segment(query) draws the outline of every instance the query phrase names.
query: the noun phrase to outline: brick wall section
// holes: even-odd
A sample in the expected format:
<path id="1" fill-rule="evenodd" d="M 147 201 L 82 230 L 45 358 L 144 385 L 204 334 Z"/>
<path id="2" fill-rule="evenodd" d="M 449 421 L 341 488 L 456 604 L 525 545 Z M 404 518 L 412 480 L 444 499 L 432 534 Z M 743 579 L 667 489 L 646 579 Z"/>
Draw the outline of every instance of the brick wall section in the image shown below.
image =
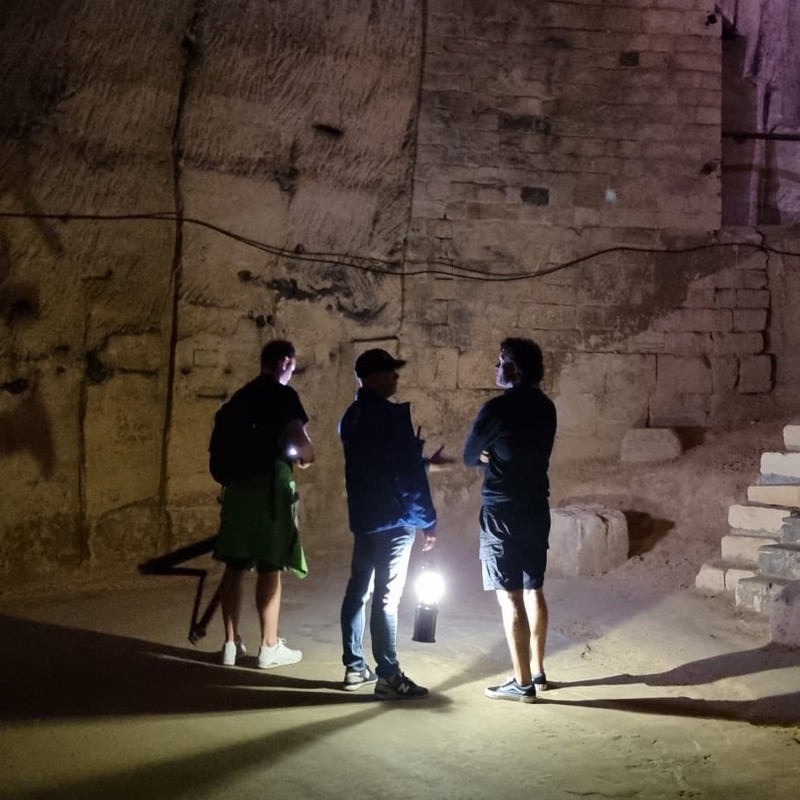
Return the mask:
<path id="1" fill-rule="evenodd" d="M 719 24 L 708 24 L 708 4 L 700 0 L 465 3 L 455 0 L 430 2 L 407 268 L 435 268 L 445 275 L 408 279 L 402 340 L 409 356 L 442 348 L 458 353 L 458 392 L 470 394 L 475 407 L 493 385 L 493 365 L 499 341 L 506 335 L 530 335 L 542 344 L 551 373 L 546 384 L 560 406 L 560 457 L 615 454 L 625 429 L 634 425 L 704 425 L 713 421 L 725 398 L 772 389 L 772 362 L 764 344 L 771 304 L 765 256 L 752 249 L 723 246 L 697 250 L 720 225 L 719 187 L 721 56 Z M 510 282 L 447 280 L 448 262 L 494 277 L 548 270 L 548 274 Z M 576 266 L 559 267 L 590 254 Z M 439 422 L 446 436 L 450 420 Z"/>

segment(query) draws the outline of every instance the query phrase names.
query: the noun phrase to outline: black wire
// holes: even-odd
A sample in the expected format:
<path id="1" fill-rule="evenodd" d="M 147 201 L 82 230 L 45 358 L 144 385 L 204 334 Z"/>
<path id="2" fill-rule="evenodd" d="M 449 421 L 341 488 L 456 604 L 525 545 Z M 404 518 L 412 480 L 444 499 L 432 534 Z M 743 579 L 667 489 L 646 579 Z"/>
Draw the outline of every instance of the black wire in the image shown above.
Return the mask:
<path id="1" fill-rule="evenodd" d="M 407 260 L 408 264 L 431 264 L 448 269 L 402 269 L 402 262 L 350 254 L 289 250 L 240 235 L 207 221 L 191 217 L 178 217 L 172 211 L 130 214 L 96 214 L 0 212 L 0 218 L 42 219 L 68 221 L 123 221 L 149 220 L 187 223 L 209 230 L 253 248 L 284 259 L 347 268 L 368 273 L 398 277 L 437 276 L 453 279 L 483 282 L 512 282 L 537 278 L 579 265 L 609 254 L 620 253 L 663 254 L 678 255 L 720 248 L 745 247 L 771 254 L 790 257 L 800 257 L 800 253 L 783 250 L 765 244 L 746 241 L 716 242 L 680 248 L 649 248 L 626 246 L 616 246 L 593 252 L 562 263 L 528 272 L 503 275 L 460 265 L 447 259 Z"/>

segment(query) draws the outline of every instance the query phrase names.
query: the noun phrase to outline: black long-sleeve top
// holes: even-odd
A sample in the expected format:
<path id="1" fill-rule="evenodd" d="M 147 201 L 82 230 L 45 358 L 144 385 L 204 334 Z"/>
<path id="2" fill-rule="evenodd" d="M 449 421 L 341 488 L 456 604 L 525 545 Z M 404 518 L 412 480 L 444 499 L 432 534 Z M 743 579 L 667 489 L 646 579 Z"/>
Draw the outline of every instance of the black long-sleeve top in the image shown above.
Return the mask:
<path id="1" fill-rule="evenodd" d="M 516 505 L 529 505 L 547 498 L 549 494 L 548 468 L 557 426 L 556 410 L 552 401 L 535 385 L 517 385 L 485 403 L 478 414 L 465 446 L 464 461 L 467 466 L 486 466 L 481 496 L 485 505 L 512 503 Z M 490 461 L 485 465 L 480 460 L 481 451 L 488 451 Z"/>

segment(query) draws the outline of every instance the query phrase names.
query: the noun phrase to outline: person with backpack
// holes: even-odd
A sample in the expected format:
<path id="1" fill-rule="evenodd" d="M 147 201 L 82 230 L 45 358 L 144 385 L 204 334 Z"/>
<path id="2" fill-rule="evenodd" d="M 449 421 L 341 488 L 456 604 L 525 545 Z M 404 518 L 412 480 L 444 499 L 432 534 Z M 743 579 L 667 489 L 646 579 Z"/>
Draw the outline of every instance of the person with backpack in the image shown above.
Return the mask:
<path id="1" fill-rule="evenodd" d="M 246 652 L 239 633 L 243 577 L 246 572 L 255 568 L 258 573 L 255 599 L 261 627 L 261 642 L 258 654 L 258 667 L 264 669 L 298 663 L 302 658 L 302 651 L 289 648 L 278 634 L 282 571 L 287 570 L 302 578 L 308 571 L 296 524 L 297 493 L 293 473 L 293 463 L 304 469 L 314 460 L 314 450 L 306 431 L 307 416 L 296 391 L 288 386 L 296 366 L 295 347 L 286 340 L 273 340 L 261 352 L 261 374 L 236 392 L 217 412 L 209 448 L 211 474 L 223 487 L 220 526 L 213 557 L 226 564 L 220 590 L 225 636 L 221 657 L 222 665 L 233 666 Z"/>

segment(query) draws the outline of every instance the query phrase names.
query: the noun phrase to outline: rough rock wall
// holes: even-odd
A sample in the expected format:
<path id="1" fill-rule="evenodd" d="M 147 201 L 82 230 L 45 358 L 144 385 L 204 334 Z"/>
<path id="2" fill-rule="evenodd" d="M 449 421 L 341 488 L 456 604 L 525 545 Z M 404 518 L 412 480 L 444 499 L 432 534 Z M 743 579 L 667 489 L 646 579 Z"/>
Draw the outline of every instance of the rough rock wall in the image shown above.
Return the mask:
<path id="1" fill-rule="evenodd" d="M 32 215 L 28 218 L 4 219 L 0 241 L 0 371 L 2 386 L 2 520 L 0 572 L 16 579 L 55 565 L 118 557 L 150 546 L 162 523 L 161 469 L 168 393 L 170 302 L 175 232 L 173 224 L 140 220 L 65 220 L 37 218 L 37 214 L 65 212 L 75 215 L 127 215 L 137 210 L 173 210 L 172 134 L 181 80 L 181 17 L 189 13 L 187 4 L 150 1 L 137 4 L 135 13 L 124 2 L 12 2 L 2 3 L 0 183 L 2 211 Z"/>
<path id="2" fill-rule="evenodd" d="M 440 274 L 408 279 L 404 340 L 414 354 L 441 363 L 445 392 L 428 391 L 429 427 L 457 443 L 464 422 L 491 389 L 498 342 L 507 334 L 534 336 L 547 351 L 550 390 L 555 396 L 561 420 L 556 459 L 616 456 L 624 429 L 648 424 L 704 426 L 721 420 L 744 399 L 761 396 L 773 388 L 773 360 L 767 335 L 770 324 L 769 254 L 753 246 L 765 240 L 745 230 L 720 233 L 720 22 L 700 0 L 508 3 L 442 1 L 430 4 L 408 266 L 435 267 Z"/>
<path id="3" fill-rule="evenodd" d="M 800 332 L 791 321 L 786 290 L 797 289 L 793 261 L 754 247 L 767 240 L 748 231 L 719 233 L 719 33 L 701 0 L 538 2 L 310 0 L 179 0 L 139 3 L 29 0 L 0 7 L 0 80 L 4 113 L 0 157 L 0 211 L 21 215 L 0 220 L 0 572 L 12 580 L 61 565 L 135 560 L 213 532 L 217 507 L 205 451 L 214 412 L 222 399 L 256 374 L 259 347 L 270 338 L 289 336 L 300 349 L 295 384 L 306 404 L 320 461 L 301 476 L 304 536 L 313 556 L 347 541 L 336 423 L 356 389 L 351 368 L 357 350 L 379 344 L 410 358 L 400 387 L 430 443 L 459 456 L 466 428 L 481 401 L 490 396 L 497 345 L 506 334 L 533 335 L 547 350 L 548 384 L 562 415 L 556 458 L 614 455 L 626 427 L 643 424 L 714 424 L 737 398 L 762 397 L 774 383 L 797 381 Z M 475 486 L 476 474 L 457 469 L 435 483 L 439 501 L 454 504 Z M 160 211 L 160 218 L 96 219 Z M 787 232 L 779 245 L 798 249 Z"/>
<path id="4" fill-rule="evenodd" d="M 220 399 L 256 374 L 260 346 L 274 337 L 289 337 L 299 349 L 299 368 L 293 381 L 312 419 L 308 428 L 318 450 L 318 462 L 301 476 L 302 528 L 324 548 L 348 542 L 337 422 L 356 391 L 352 365 L 361 341 L 379 340 L 394 349 L 402 315 L 400 279 L 366 271 L 386 260 L 402 261 L 410 205 L 415 121 L 422 52 L 422 20 L 419 3 L 395 2 L 369 3 L 354 0 L 343 3 L 244 3 L 233 16 L 228 2 L 205 3 L 191 33 L 197 54 L 190 65 L 181 131 L 183 162 L 179 188 L 187 217 L 209 220 L 240 235 L 271 244 L 271 253 L 254 249 L 195 226 L 184 226 L 181 291 L 177 311 L 175 398 L 169 452 L 169 508 L 179 540 L 212 532 L 217 520 L 204 455 L 197 452 L 197 430 L 207 431 Z"/>
<path id="5" fill-rule="evenodd" d="M 347 541 L 336 422 L 356 389 L 351 365 L 360 340 L 379 340 L 394 348 L 401 317 L 401 281 L 367 272 L 382 261 L 401 261 L 410 204 L 413 145 L 421 61 L 422 16 L 418 2 L 188 2 L 125 2 L 3 3 L 0 56 L 4 113 L 0 163 L 2 211 L 21 216 L 3 219 L 0 243 L 0 339 L 2 515 L 0 572 L 14 580 L 67 563 L 132 562 L 214 530 L 217 489 L 208 476 L 206 447 L 214 412 L 223 398 L 257 374 L 260 346 L 273 337 L 289 336 L 300 350 L 297 385 L 312 417 L 311 432 L 320 453 L 318 464 L 302 478 L 309 539 Z M 114 221 L 96 217 L 154 212 L 169 218 Z M 65 212 L 70 220 L 34 217 Z"/>

